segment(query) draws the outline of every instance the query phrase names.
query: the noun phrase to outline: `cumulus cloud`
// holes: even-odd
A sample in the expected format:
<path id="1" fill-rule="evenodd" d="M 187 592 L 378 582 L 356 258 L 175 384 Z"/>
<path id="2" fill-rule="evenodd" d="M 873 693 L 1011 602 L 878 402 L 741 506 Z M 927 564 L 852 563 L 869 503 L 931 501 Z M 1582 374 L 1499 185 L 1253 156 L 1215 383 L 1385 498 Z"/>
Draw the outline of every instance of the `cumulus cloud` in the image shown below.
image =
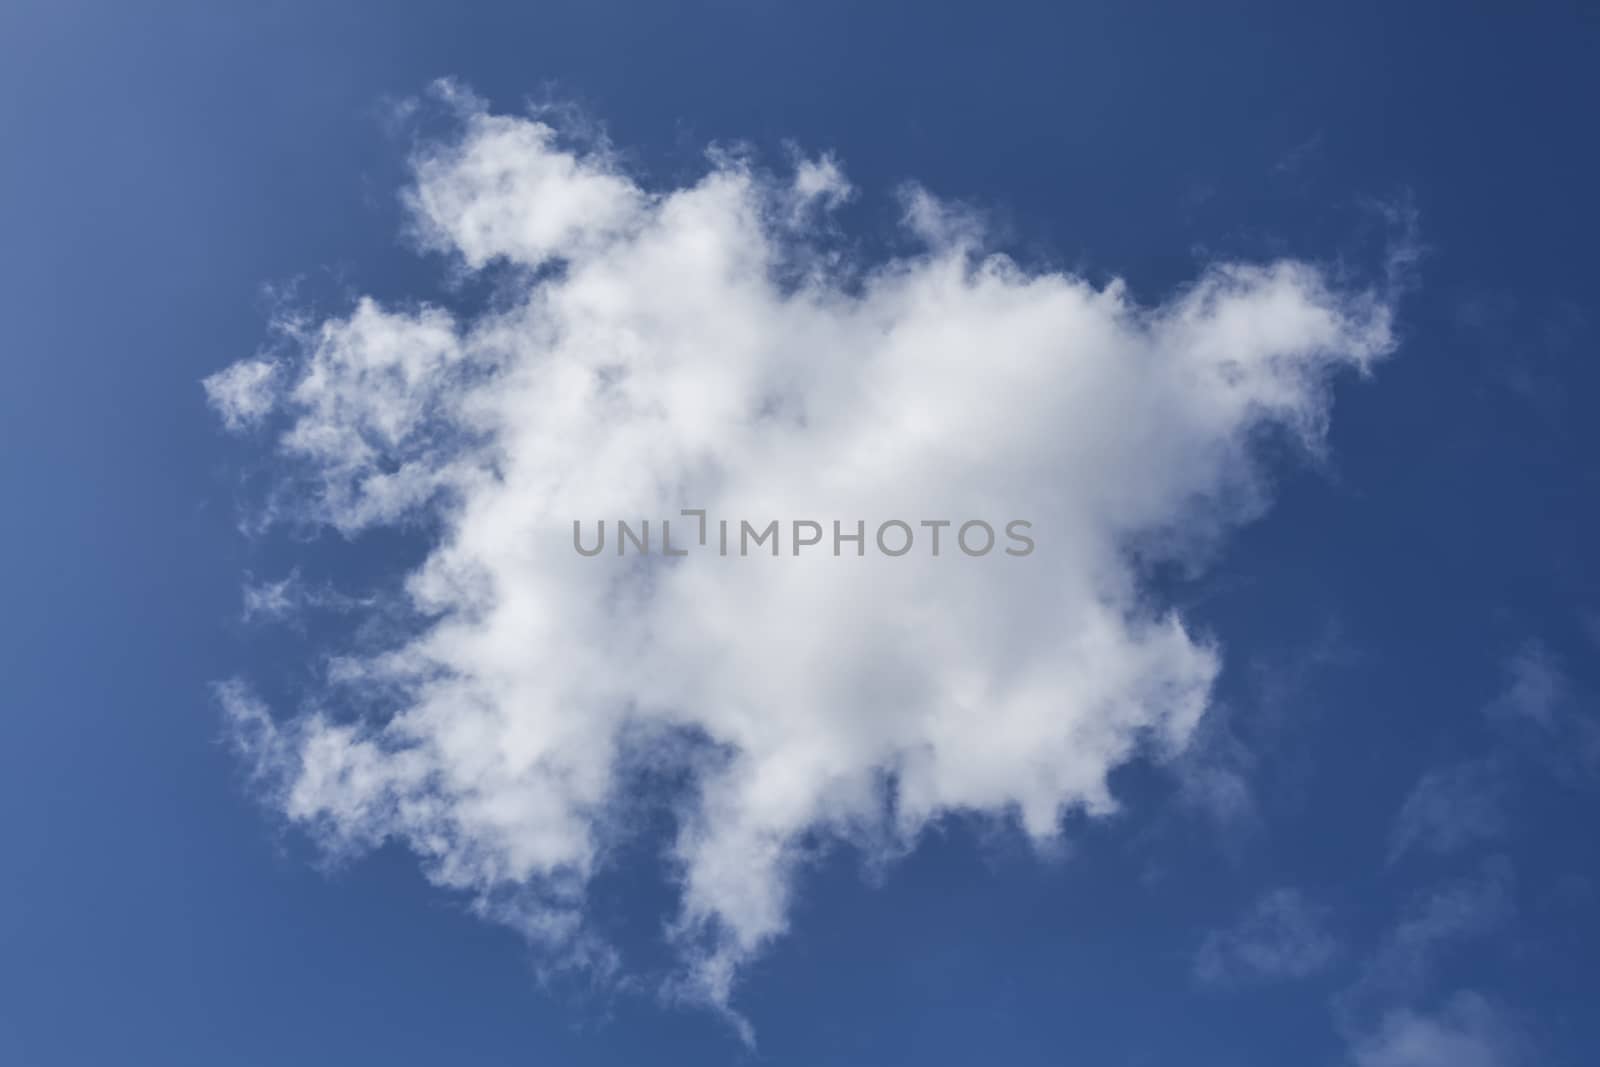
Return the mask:
<path id="1" fill-rule="evenodd" d="M 428 556 L 403 582 L 420 622 L 389 649 L 338 656 L 325 694 L 271 714 L 242 685 L 224 688 L 242 750 L 280 810 L 337 848 L 404 843 L 437 883 L 464 891 L 482 910 L 566 951 L 584 928 L 584 888 L 606 864 L 634 766 L 672 762 L 688 784 L 670 797 L 678 828 L 664 861 L 681 894 L 669 931 L 693 991 L 726 1004 L 739 966 L 785 930 L 794 881 L 810 842 L 843 838 L 880 851 L 907 847 L 930 822 L 955 811 L 1013 819 L 1037 840 L 1054 836 L 1063 811 L 1110 812 L 1107 772 L 1140 750 L 1178 751 L 1206 706 L 1220 653 L 1153 597 L 1142 577 L 1148 564 L 1195 557 L 1267 503 L 1256 444 L 1269 433 L 1315 447 L 1324 429 L 1333 373 L 1365 370 L 1393 347 L 1384 298 L 1337 287 L 1306 262 L 1214 263 L 1161 303 L 1140 303 L 1124 285 L 1026 269 L 985 247 L 981 224 L 918 189 L 902 196 L 909 252 L 868 264 L 840 252 L 828 213 L 851 194 L 839 162 L 825 156 L 777 176 L 723 155 L 681 188 L 647 188 L 605 151 L 539 119 L 495 114 L 451 88 L 454 132 L 418 149 L 407 202 L 420 243 L 498 281 L 496 301 L 475 314 L 362 299 L 346 314 L 295 330 L 293 350 L 238 364 L 205 383 L 228 426 L 268 420 L 299 514 L 353 536 L 396 523 L 428 532 Z M 599 521 L 652 522 L 655 555 L 574 552 L 574 520 L 592 536 Z M 962 522 L 1030 522 L 1031 553 L 966 555 L 954 540 Z M 780 522 L 781 554 L 720 555 L 715 522 Z M 893 558 L 873 538 L 891 518 L 911 526 L 914 551 Z M 818 522 L 827 540 L 795 555 L 794 521 Z M 861 521 L 866 546 L 831 552 L 834 521 L 849 534 Z M 690 555 L 660 555 L 661 519 Z M 682 509 L 704 509 L 711 534 L 704 540 Z"/>
<path id="2" fill-rule="evenodd" d="M 1295 979 L 1307 977 L 1324 969 L 1337 956 L 1338 944 L 1327 930 L 1325 911 L 1295 889 L 1283 888 L 1266 893 L 1232 928 L 1210 933 L 1200 947 L 1195 960 L 1195 977 L 1212 984 L 1234 984 L 1256 980 Z"/>

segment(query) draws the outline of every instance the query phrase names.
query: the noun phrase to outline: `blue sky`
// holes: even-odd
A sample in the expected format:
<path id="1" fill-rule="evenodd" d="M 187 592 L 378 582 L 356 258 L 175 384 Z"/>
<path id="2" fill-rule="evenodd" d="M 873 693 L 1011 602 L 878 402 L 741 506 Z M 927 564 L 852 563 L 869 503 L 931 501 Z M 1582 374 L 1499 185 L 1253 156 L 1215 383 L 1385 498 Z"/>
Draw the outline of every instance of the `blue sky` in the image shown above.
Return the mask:
<path id="1" fill-rule="evenodd" d="M 9 1064 L 692 1063 L 1468 1066 L 1592 1063 L 1600 922 L 1600 701 L 1594 395 L 1597 18 L 1580 5 L 1274 5 L 601 3 L 191 6 L 12 3 L 0 15 L 6 387 L 0 390 L 7 611 L 0 649 L 0 1062 Z M 667 592 L 707 607 L 679 679 L 580 635 L 501 687 L 498 643 L 419 613 L 402 582 L 431 559 L 551 597 L 593 590 L 493 546 L 526 496 L 482 489 L 461 411 L 536 485 L 569 469 L 605 488 L 701 444 L 699 422 L 609 468 L 532 457 L 515 432 L 552 423 L 551 442 L 617 443 L 644 426 L 516 405 L 518 377 L 554 352 L 473 333 L 543 298 L 581 302 L 590 275 L 650 313 L 628 400 L 678 411 L 730 384 L 729 362 L 755 349 L 805 432 L 712 437 L 711 456 L 768 447 L 758 476 L 731 464 L 719 483 L 804 496 L 833 410 L 883 420 L 860 396 L 914 396 L 935 437 L 883 437 L 890 487 L 931 515 L 978 499 L 1038 509 L 1041 550 L 996 587 L 938 563 L 919 573 L 981 633 L 1049 633 L 1055 613 L 1107 631 L 1092 656 L 966 642 L 942 665 L 1063 702 L 1039 720 L 1008 704 L 967 733 L 879 711 L 938 703 L 894 668 L 928 646 L 883 637 L 906 588 L 861 602 L 852 640 L 807 590 L 850 591 L 739 572 Z M 439 782 L 492 780 L 518 731 L 442 756 L 468 704 L 514 725 L 545 686 L 620 716 L 561 721 L 562 774 L 469 794 Z M 696 290 L 681 244 L 659 266 L 639 232 L 690 240 L 721 225 L 730 249 L 824 281 Z M 379 658 L 421 642 L 476 688 L 444 691 L 428 732 L 397 741 L 384 724 L 431 705 Z M 545 239 L 520 185 L 473 184 L 472 150 L 559 203 L 545 165 L 569 160 L 592 194 Z M 294 428 L 371 436 L 389 401 L 437 419 L 374 460 L 286 445 Z M 347 358 L 402 359 L 430 306 L 452 316 L 417 392 L 394 396 Z M 410 460 L 490 518 L 470 521 L 431 495 L 383 514 L 369 480 Z M 669 194 L 743 172 L 747 200 L 702 197 L 686 223 L 659 213 Z M 973 360 L 1041 382 L 982 409 Z M 1102 740 L 1101 684 L 1140 728 L 1131 751 Z M 818 711 L 825 698 L 893 740 L 893 760 Z M 201 386 L 240 363 L 267 368 L 277 393 Z M 1183 378 L 1214 347 L 1248 395 Z M 641 647 L 671 646 L 683 614 L 641 614 Z M 1133 370 L 1058 381 L 1056 352 Z M 321 738 L 348 773 L 312 782 L 305 745 Z M 862 323 L 892 323 L 928 363 L 882 348 Z M 668 340 L 709 360 L 649 379 Z M 631 735 L 655 699 L 685 736 Z M 752 841 L 782 848 L 783 864 L 744 869 Z M 445 582 L 443 618 L 483 607 Z M 960 269 L 1007 254 L 989 289 Z M 793 630 L 750 613 L 763 602 L 795 610 Z M 735 227 L 744 204 L 771 215 L 756 231 Z M 1237 320 L 1182 302 L 1209 291 Z M 605 337 L 636 335 L 594 303 Z M 1202 714 L 1173 696 L 1203 681 Z M 560 135 L 530 146 L 533 113 Z M 1127 305 L 1093 302 L 1120 277 Z"/>

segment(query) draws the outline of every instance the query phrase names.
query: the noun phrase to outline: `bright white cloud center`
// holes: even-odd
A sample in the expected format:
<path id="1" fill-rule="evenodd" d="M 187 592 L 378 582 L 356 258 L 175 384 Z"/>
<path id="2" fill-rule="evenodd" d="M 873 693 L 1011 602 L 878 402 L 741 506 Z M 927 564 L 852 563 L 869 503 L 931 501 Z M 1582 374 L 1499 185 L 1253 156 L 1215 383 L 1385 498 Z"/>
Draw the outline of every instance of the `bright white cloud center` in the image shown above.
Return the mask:
<path id="1" fill-rule="evenodd" d="M 228 424 L 268 426 L 307 513 L 349 535 L 427 515 L 438 534 L 405 589 L 426 620 L 384 654 L 341 658 L 314 710 L 268 712 L 239 684 L 222 689 L 237 726 L 287 816 L 346 844 L 403 841 L 439 883 L 467 891 L 489 912 L 564 944 L 582 923 L 584 886 L 606 861 L 640 755 L 688 776 L 668 865 L 681 889 L 681 914 L 670 930 L 702 992 L 724 1002 L 738 965 L 783 930 L 803 835 L 838 835 L 898 848 L 944 812 L 1015 816 L 1031 836 L 1052 836 L 1064 809 L 1109 810 L 1106 774 L 1142 745 L 1181 746 L 1205 707 L 1218 655 L 1140 586 L 1142 563 L 1192 553 L 1264 504 L 1251 445 L 1268 426 L 1314 442 L 1325 421 L 1330 371 L 1365 367 L 1391 348 L 1388 307 L 1373 294 L 1337 292 L 1305 263 L 1216 264 L 1164 304 L 1139 306 L 1117 282 L 1100 289 L 1070 274 L 1031 273 L 983 249 L 981 231 L 918 190 L 903 198 L 917 253 L 866 265 L 833 252 L 831 212 L 850 192 L 833 160 L 807 162 L 782 181 L 721 157 L 687 188 L 646 189 L 602 151 L 574 147 L 540 120 L 489 114 L 457 93 L 458 132 L 418 153 L 408 203 L 426 245 L 514 278 L 512 297 L 466 319 L 441 308 L 358 303 L 350 314 L 299 331 L 296 351 L 234 365 L 205 384 Z M 713 547 L 680 559 L 615 555 L 615 520 L 677 518 L 682 508 L 783 529 L 781 555 L 719 556 Z M 924 520 L 1030 521 L 1033 553 L 975 556 L 926 550 Z M 917 549 L 890 559 L 869 543 L 888 518 L 914 527 Z M 868 552 L 831 554 L 832 521 L 866 523 Z M 792 555 L 789 524 L 814 519 L 830 534 L 816 550 Z M 593 559 L 573 551 L 573 520 L 591 537 L 602 518 L 613 541 Z M 693 521 L 672 524 L 676 544 L 692 543 Z"/>

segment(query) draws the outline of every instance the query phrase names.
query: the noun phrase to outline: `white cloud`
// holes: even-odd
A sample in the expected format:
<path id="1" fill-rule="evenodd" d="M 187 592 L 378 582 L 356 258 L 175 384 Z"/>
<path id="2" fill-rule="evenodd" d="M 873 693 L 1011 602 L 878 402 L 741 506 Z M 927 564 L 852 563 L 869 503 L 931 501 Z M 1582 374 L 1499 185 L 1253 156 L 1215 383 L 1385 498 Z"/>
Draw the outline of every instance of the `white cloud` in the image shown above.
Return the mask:
<path id="1" fill-rule="evenodd" d="M 241 429 L 258 421 L 271 410 L 276 400 L 275 391 L 278 368 L 272 361 L 258 359 L 238 362 L 206 378 L 202 384 L 210 402 L 230 429 Z"/>
<path id="2" fill-rule="evenodd" d="M 326 583 L 314 584 L 305 580 L 297 570 L 276 581 L 247 581 L 242 590 L 243 620 L 247 622 L 272 622 L 297 621 L 310 611 L 349 611 L 377 606 L 374 599 L 356 597 L 343 592 Z"/>
<path id="3" fill-rule="evenodd" d="M 470 270 L 495 269 L 512 295 L 475 317 L 362 300 L 349 315 L 296 332 L 302 346 L 271 379 L 235 367 L 206 384 L 230 426 L 259 414 L 256 385 L 274 384 L 280 451 L 308 515 L 348 533 L 426 517 L 436 537 L 406 587 L 425 624 L 383 655 L 346 656 L 311 710 L 270 718 L 237 687 L 228 689 L 244 744 L 285 814 L 340 846 L 402 841 L 437 882 L 470 893 L 484 911 L 563 946 L 582 928 L 583 886 L 607 860 L 615 809 L 641 745 L 689 773 L 669 862 L 682 894 L 673 936 L 698 994 L 725 1004 L 739 965 L 783 931 L 806 834 L 902 847 L 945 812 L 1014 817 L 1035 839 L 1051 838 L 1063 810 L 1112 811 L 1106 773 L 1144 745 L 1179 749 L 1206 705 L 1219 653 L 1149 595 L 1141 563 L 1190 556 L 1266 505 L 1252 445 L 1273 428 L 1314 446 L 1325 425 L 1332 372 L 1366 368 L 1390 349 L 1389 310 L 1378 296 L 1336 290 L 1304 262 L 1216 263 L 1164 303 L 1140 305 L 1123 286 L 1028 270 L 983 249 L 980 225 L 920 190 L 907 194 L 907 223 L 926 247 L 886 263 L 856 264 L 829 245 L 826 212 L 849 188 L 833 159 L 804 164 L 787 180 L 717 156 L 706 176 L 682 188 L 646 190 L 601 150 L 575 148 L 538 120 L 490 115 L 456 90 L 458 135 L 418 152 L 410 204 L 421 239 Z M 1038 548 L 1026 558 L 945 552 L 892 558 L 811 553 L 751 559 L 578 557 L 571 522 L 672 517 L 686 507 L 752 520 L 884 521 L 1030 519 Z M 363 717 L 375 691 L 394 695 L 383 717 Z"/>
<path id="4" fill-rule="evenodd" d="M 1326 910 L 1308 900 L 1302 893 L 1287 887 L 1265 893 L 1233 927 L 1207 935 L 1195 959 L 1195 976 L 1206 983 L 1229 984 L 1260 980 L 1305 978 L 1322 970 L 1335 959 L 1339 946 L 1326 928 Z"/>

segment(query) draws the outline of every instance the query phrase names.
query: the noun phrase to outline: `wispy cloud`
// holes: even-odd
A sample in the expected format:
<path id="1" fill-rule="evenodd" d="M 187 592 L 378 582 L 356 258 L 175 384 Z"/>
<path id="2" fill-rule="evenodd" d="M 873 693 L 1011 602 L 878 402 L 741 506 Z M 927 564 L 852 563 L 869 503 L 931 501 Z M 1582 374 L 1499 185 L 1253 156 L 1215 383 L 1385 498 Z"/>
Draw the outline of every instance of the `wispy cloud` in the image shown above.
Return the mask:
<path id="1" fill-rule="evenodd" d="M 1413 850 L 1446 855 L 1471 845 L 1496 839 L 1508 829 L 1503 800 L 1504 784 L 1499 766 L 1491 761 L 1479 761 L 1428 772 L 1407 797 L 1396 817 L 1390 836 L 1389 860 L 1392 864 Z"/>
<path id="2" fill-rule="evenodd" d="M 1334 997 L 1333 1007 L 1338 1025 L 1350 1043 L 1352 1064 L 1359 1067 L 1507 1067 L 1523 1062 L 1524 1043 L 1503 1012 L 1487 999 L 1471 991 L 1458 992 L 1441 1006 L 1430 1008 L 1434 988 L 1447 979 L 1449 958 L 1471 946 L 1491 939 L 1505 931 L 1516 916 L 1516 881 L 1509 861 L 1492 856 L 1473 874 L 1435 885 L 1414 895 L 1362 968 L 1353 984 Z"/>
<path id="3" fill-rule="evenodd" d="M 1558 659 L 1540 642 L 1530 640 L 1508 658 L 1504 667 L 1504 688 L 1486 708 L 1486 713 L 1493 718 L 1503 721 L 1524 723 L 1546 731 L 1556 731 L 1571 707 L 1571 686 Z"/>
<path id="4" fill-rule="evenodd" d="M 1327 928 L 1327 910 L 1307 899 L 1303 893 L 1289 887 L 1267 892 L 1233 927 L 1206 935 L 1193 964 L 1196 977 L 1209 984 L 1231 985 L 1254 981 L 1306 978 L 1326 968 L 1338 955 L 1338 943 Z"/>
<path id="5" fill-rule="evenodd" d="M 1600 772 L 1600 723 L 1590 702 L 1580 691 L 1557 656 L 1544 643 L 1531 639 L 1508 657 L 1503 667 L 1503 688 L 1485 708 L 1485 716 L 1508 736 L 1513 744 L 1533 753 L 1558 775 L 1572 780 Z"/>
<path id="6" fill-rule="evenodd" d="M 256 359 L 236 363 L 206 378 L 203 384 L 209 402 L 230 429 L 240 429 L 258 422 L 276 403 L 277 365 L 268 359 Z"/>
<path id="7" fill-rule="evenodd" d="M 1350 1023 L 1386 1012 L 1393 1006 L 1409 1004 L 1426 993 L 1442 960 L 1457 947 L 1502 931 L 1516 915 L 1515 878 L 1511 864 L 1502 857 L 1491 857 L 1475 873 L 1436 885 L 1416 894 L 1367 963 L 1354 984 L 1339 997 L 1338 1010 Z"/>
<path id="8" fill-rule="evenodd" d="M 310 611 L 351 611 L 375 606 L 373 598 L 353 596 L 338 589 L 328 582 L 313 583 L 303 578 L 299 571 L 294 571 L 275 581 L 247 581 L 242 590 L 243 618 L 245 622 L 277 622 L 297 620 Z"/>

